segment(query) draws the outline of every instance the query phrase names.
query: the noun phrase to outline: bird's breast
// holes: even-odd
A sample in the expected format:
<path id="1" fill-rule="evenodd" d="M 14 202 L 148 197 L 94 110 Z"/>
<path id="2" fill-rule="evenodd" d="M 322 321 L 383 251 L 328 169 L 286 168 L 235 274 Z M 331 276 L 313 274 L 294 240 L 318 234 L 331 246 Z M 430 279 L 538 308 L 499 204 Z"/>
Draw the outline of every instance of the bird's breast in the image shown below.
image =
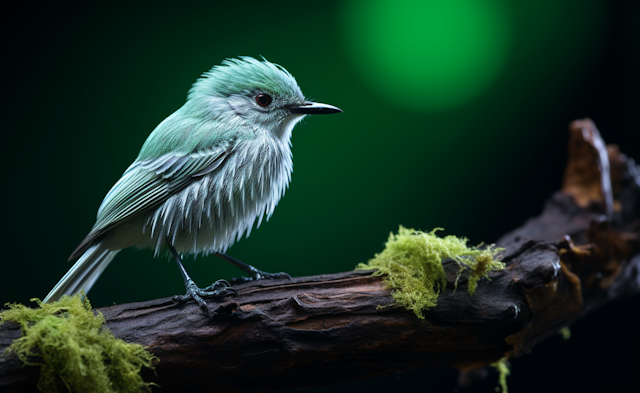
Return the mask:
<path id="1" fill-rule="evenodd" d="M 259 227 L 263 218 L 269 218 L 289 184 L 292 170 L 292 158 L 289 143 L 283 143 L 278 139 L 265 137 L 236 142 L 222 164 L 215 170 L 205 176 L 195 179 L 181 191 L 171 196 L 161 205 L 146 216 L 144 231 L 149 237 L 149 246 L 159 253 L 167 241 L 172 243 L 180 253 L 207 254 L 214 252 L 223 252 L 244 234 L 248 236 L 256 220 Z"/>

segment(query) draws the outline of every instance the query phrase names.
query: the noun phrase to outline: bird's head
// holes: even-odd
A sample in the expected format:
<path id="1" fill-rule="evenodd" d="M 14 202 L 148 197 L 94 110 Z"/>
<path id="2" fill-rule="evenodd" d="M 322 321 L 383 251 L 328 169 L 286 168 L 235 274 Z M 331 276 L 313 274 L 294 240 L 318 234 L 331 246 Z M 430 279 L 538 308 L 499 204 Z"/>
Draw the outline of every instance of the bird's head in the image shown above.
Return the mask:
<path id="1" fill-rule="evenodd" d="M 264 60 L 260 61 L 250 57 L 242 57 L 238 59 L 227 59 L 220 65 L 214 67 L 195 82 L 189 93 L 188 102 L 207 117 L 215 118 L 230 124 L 235 124 L 255 130 L 265 130 L 282 137 L 288 135 L 295 124 L 307 114 L 325 114 L 342 112 L 339 108 L 329 105 L 306 101 L 294 77 L 282 67 Z"/>

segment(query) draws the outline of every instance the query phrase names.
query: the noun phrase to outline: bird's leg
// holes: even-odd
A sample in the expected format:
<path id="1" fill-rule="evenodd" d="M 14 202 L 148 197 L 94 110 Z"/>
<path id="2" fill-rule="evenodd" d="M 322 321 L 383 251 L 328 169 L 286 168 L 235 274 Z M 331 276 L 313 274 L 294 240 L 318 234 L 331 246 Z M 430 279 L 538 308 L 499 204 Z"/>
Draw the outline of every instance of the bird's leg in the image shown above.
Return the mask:
<path id="1" fill-rule="evenodd" d="M 270 273 L 259 270 L 252 266 L 230 256 L 226 254 L 222 253 L 215 253 L 215 255 L 230 263 L 236 267 L 242 270 L 251 277 L 242 277 L 232 278 L 230 281 L 234 283 L 239 283 L 256 280 L 267 279 L 273 279 L 284 278 L 291 279 L 290 275 L 284 272 L 274 273 Z"/>
<path id="2" fill-rule="evenodd" d="M 223 297 L 229 295 L 237 295 L 237 291 L 229 286 L 231 285 L 225 280 L 218 280 L 208 287 L 202 289 L 198 287 L 188 274 L 182 263 L 181 259 L 174 247 L 172 245 L 168 245 L 168 247 L 174 257 L 177 264 L 183 277 L 186 289 L 186 295 L 176 295 L 173 299 L 178 302 L 183 303 L 191 299 L 195 300 L 200 307 L 204 310 L 207 316 L 211 316 L 206 303 L 201 297 Z"/>

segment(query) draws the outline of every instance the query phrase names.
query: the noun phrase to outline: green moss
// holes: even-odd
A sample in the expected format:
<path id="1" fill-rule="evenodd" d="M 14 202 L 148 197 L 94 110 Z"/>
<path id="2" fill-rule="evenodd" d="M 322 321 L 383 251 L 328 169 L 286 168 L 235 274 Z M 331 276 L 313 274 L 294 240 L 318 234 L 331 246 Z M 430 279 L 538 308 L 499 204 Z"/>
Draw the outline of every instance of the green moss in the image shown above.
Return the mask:
<path id="1" fill-rule="evenodd" d="M 499 383 L 501 387 L 502 393 L 508 393 L 507 383 L 506 382 L 506 378 L 510 373 L 509 364 L 507 358 L 503 358 L 496 362 L 490 365 L 497 370 L 499 374 Z M 498 391 L 498 387 L 496 387 L 496 391 Z"/>
<path id="2" fill-rule="evenodd" d="M 41 307 L 33 309 L 20 304 L 6 304 L 10 309 L 0 312 L 0 322 L 11 321 L 19 323 L 22 329 L 22 337 L 15 340 L 5 353 L 14 352 L 26 365 L 41 365 L 41 375 L 37 386 L 41 391 L 50 392 L 68 391 L 75 392 L 129 392 L 150 391 L 150 384 L 145 383 L 140 376 L 141 367 L 153 368 L 158 359 L 138 344 L 127 343 L 114 337 L 106 327 L 103 315 L 99 311 L 94 315 L 88 300 L 82 293 L 72 297 L 65 296 L 59 301 L 49 304 L 42 304 L 39 299 L 31 299 Z"/>
<path id="3" fill-rule="evenodd" d="M 567 326 L 565 326 L 558 331 L 558 334 L 562 335 L 562 336 L 565 341 L 570 339 L 571 335 L 571 332 L 569 327 Z"/>
<path id="4" fill-rule="evenodd" d="M 378 269 L 373 275 L 384 276 L 385 283 L 394 290 L 392 294 L 398 305 L 413 311 L 420 318 L 424 318 L 421 311 L 436 306 L 440 291 L 446 287 L 446 275 L 441 262 L 445 258 L 451 258 L 458 262 L 461 272 L 466 269 L 470 269 L 468 281 L 468 290 L 470 295 L 474 294 L 478 281 L 483 277 L 488 278 L 488 271 L 504 269 L 504 264 L 495 260 L 503 249 L 491 245 L 484 249 L 466 246 L 467 239 L 453 236 L 439 237 L 434 233 L 442 228 L 437 228 L 428 233 L 405 228 L 400 226 L 398 235 L 391 233 L 384 249 L 366 264 L 360 263 L 355 269 Z"/>

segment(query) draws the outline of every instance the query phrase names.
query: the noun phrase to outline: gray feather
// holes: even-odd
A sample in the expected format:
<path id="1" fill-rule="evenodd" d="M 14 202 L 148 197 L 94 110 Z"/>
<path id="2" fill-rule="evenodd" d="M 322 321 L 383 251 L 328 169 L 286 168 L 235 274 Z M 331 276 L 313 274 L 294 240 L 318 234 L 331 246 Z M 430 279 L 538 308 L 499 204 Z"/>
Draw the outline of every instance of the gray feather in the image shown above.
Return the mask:
<path id="1" fill-rule="evenodd" d="M 64 295 L 73 295 L 83 290 L 88 291 L 120 250 L 111 251 L 100 242 L 87 250 L 44 299 L 44 303 L 55 301 Z"/>

